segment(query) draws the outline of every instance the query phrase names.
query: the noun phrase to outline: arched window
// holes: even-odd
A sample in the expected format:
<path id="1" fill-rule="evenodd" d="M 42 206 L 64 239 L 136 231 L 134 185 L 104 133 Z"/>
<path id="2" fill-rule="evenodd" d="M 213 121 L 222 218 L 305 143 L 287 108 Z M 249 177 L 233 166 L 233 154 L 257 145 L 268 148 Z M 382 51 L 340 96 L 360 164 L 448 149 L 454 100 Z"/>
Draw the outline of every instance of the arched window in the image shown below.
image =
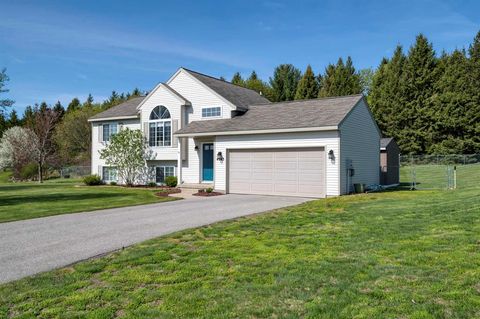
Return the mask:
<path id="1" fill-rule="evenodd" d="M 164 106 L 156 106 L 152 111 L 150 115 L 150 120 L 171 119 L 170 118 L 170 113 L 166 107 Z"/>
<path id="2" fill-rule="evenodd" d="M 149 146 L 171 146 L 171 116 L 169 110 L 164 106 L 156 106 L 152 111 L 150 115 L 149 122 Z"/>

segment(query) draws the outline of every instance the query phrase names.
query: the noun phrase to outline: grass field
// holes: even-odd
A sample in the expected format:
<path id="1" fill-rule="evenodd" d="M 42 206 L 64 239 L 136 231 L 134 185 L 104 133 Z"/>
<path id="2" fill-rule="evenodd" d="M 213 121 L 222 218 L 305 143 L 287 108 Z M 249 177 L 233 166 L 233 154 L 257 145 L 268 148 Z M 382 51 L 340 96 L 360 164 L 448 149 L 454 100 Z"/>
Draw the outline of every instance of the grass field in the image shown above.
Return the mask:
<path id="1" fill-rule="evenodd" d="M 318 200 L 268 213 L 177 233 L 139 244 L 104 257 L 79 263 L 73 266 L 0 286 L 0 315 L 9 318 L 116 318 L 419 318 L 480 318 L 480 187 L 476 186 L 450 191 L 396 191 Z"/>
<path id="2" fill-rule="evenodd" d="M 416 175 L 417 189 L 447 189 L 448 181 L 447 165 L 416 165 L 414 166 L 402 166 L 400 170 L 400 181 L 404 184 L 410 184 L 413 179 L 413 172 Z M 480 163 L 475 164 L 456 165 L 457 177 L 457 188 L 461 189 L 464 188 L 474 187 L 480 183 Z M 454 168 L 452 164 L 450 168 Z"/>
<path id="3" fill-rule="evenodd" d="M 105 186 L 83 186 L 80 180 L 64 179 L 49 180 L 42 184 L 31 182 L 14 183 L 8 182 L 8 172 L 0 172 L 0 222 L 4 222 L 34 218 L 62 214 L 108 208 L 153 203 L 171 200 L 174 198 L 168 197 L 156 197 L 153 190 L 137 189 L 131 189 L 119 187 Z"/>

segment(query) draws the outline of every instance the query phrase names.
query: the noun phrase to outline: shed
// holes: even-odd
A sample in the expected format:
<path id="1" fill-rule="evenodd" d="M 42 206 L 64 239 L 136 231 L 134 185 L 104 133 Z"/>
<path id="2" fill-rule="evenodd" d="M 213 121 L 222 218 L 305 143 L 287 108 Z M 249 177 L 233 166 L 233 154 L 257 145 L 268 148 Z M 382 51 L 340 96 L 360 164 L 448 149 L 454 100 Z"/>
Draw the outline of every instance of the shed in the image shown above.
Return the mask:
<path id="1" fill-rule="evenodd" d="M 382 138 L 380 141 L 380 176 L 381 184 L 384 185 L 399 184 L 400 155 L 400 150 L 397 144 L 393 138 Z"/>

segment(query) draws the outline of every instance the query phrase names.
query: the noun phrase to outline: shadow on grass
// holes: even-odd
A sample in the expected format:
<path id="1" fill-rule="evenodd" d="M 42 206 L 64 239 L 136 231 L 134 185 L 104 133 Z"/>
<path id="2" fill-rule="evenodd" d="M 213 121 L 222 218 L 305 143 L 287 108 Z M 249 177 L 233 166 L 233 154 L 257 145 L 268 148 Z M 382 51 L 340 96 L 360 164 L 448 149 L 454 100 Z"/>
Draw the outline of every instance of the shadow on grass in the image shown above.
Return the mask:
<path id="1" fill-rule="evenodd" d="M 39 189 L 41 188 L 43 190 L 53 188 L 57 188 L 60 186 L 65 186 L 67 185 L 49 184 L 48 183 L 42 184 L 33 184 L 35 183 L 21 184 L 19 183 L 17 184 L 12 183 L 8 185 L 0 185 L 0 192 L 14 191 L 18 191 L 18 192 L 30 190 L 35 189 Z"/>
<path id="2" fill-rule="evenodd" d="M 9 206 L 23 204 L 43 203 L 47 202 L 74 201 L 88 200 L 103 199 L 110 199 L 127 196 L 126 194 L 116 193 L 101 193 L 77 194 L 74 193 L 70 194 L 45 194 L 43 195 L 37 194 L 34 196 L 22 196 L 24 195 L 8 197 L 1 198 L 0 207 L 5 206 Z"/>

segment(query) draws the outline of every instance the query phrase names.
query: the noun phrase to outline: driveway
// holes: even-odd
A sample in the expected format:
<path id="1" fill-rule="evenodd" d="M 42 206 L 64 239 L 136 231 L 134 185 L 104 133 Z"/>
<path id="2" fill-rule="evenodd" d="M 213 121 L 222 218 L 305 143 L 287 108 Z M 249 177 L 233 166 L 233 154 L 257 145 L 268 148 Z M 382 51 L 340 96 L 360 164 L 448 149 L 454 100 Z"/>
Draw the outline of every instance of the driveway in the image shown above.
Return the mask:
<path id="1" fill-rule="evenodd" d="M 209 224 L 220 221 L 262 212 L 278 208 L 299 204 L 309 200 L 304 198 L 229 194 L 229 195 L 207 198 L 200 198 L 155 204 L 102 210 L 92 212 L 69 214 L 0 224 L 0 283 L 6 282 L 71 264 L 92 257 L 119 249 L 149 239 L 177 231 Z"/>

